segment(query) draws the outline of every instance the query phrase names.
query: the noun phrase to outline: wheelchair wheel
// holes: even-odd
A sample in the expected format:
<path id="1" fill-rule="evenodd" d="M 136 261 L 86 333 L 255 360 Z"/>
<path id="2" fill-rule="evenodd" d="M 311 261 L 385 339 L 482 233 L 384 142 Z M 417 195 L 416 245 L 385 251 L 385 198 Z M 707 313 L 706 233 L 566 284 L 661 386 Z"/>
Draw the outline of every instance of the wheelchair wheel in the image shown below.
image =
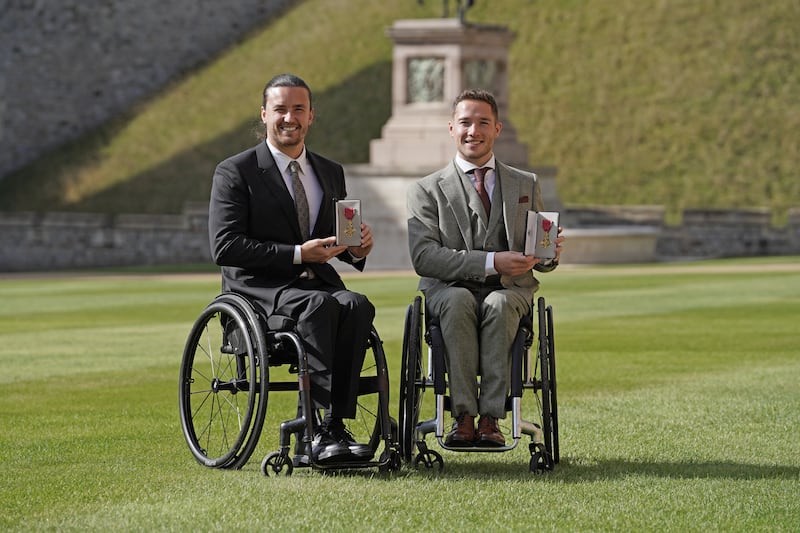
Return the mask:
<path id="1" fill-rule="evenodd" d="M 544 299 L 540 297 L 538 301 L 538 327 L 537 360 L 537 370 L 539 374 L 539 401 L 541 409 L 543 440 L 544 450 L 539 461 L 539 467 L 548 470 L 552 470 L 559 460 L 558 426 L 555 372 L 555 358 L 552 308 L 545 305 Z M 532 459 L 531 466 L 532 471 L 534 467 Z"/>
<path id="2" fill-rule="evenodd" d="M 379 471 L 382 473 L 387 473 L 399 471 L 402 465 L 400 455 L 396 448 L 383 451 L 379 461 Z"/>
<path id="3" fill-rule="evenodd" d="M 406 462 L 410 462 L 415 448 L 415 435 L 419 417 L 423 388 L 421 381 L 423 376 L 422 349 L 422 300 L 420 296 L 416 296 L 413 302 L 408 308 L 406 316 L 403 341 L 400 383 L 399 428 L 400 436 L 399 440 L 401 455 Z"/>
<path id="4" fill-rule="evenodd" d="M 292 474 L 294 466 L 292 460 L 278 452 L 273 452 L 268 455 L 262 460 L 261 467 L 262 474 L 268 477 L 270 472 L 276 475 L 284 474 L 288 477 Z"/>
<path id="5" fill-rule="evenodd" d="M 322 468 L 340 469 L 378 466 L 380 471 L 388 472 L 400 469 L 397 453 L 397 423 L 389 414 L 389 380 L 387 364 L 382 342 L 377 332 L 373 327 L 370 335 L 364 361 L 358 383 L 358 394 L 355 419 L 346 420 L 347 428 L 357 443 L 367 443 L 372 453 L 372 457 L 363 457 L 358 461 Z"/>
<path id="6" fill-rule="evenodd" d="M 550 390 L 551 402 L 550 400 L 552 427 L 552 446 L 553 460 L 556 465 L 560 460 L 558 433 L 557 385 L 556 384 L 556 357 L 554 339 L 553 312 L 552 307 L 547 306 L 546 310 L 548 330 L 548 349 L 549 355 L 548 360 L 549 366 Z"/>
<path id="7" fill-rule="evenodd" d="M 427 470 L 441 472 L 445 466 L 441 454 L 433 450 L 427 449 L 417 455 L 414 461 L 414 467 L 420 471 L 422 466 Z"/>
<path id="8" fill-rule="evenodd" d="M 180 370 L 179 397 L 179 409 L 183 434 L 192 454 L 201 465 L 217 468 L 239 468 L 247 462 L 258 441 L 266 412 L 268 376 L 268 364 L 262 364 L 261 355 L 265 353 L 265 343 L 256 313 L 242 297 L 230 294 L 225 294 L 218 297 L 207 306 L 195 322 L 186 343 Z"/>

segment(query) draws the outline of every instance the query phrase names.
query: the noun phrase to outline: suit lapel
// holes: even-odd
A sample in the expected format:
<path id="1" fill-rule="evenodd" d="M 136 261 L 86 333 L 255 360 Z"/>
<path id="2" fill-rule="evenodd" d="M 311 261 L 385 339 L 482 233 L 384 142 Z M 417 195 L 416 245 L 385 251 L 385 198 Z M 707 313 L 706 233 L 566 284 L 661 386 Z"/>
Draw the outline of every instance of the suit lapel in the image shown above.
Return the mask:
<path id="1" fill-rule="evenodd" d="M 331 221 L 334 219 L 333 206 L 335 192 L 330 179 L 326 173 L 324 167 L 314 153 L 307 150 L 307 157 L 309 162 L 313 168 L 323 192 L 323 196 L 316 221 L 311 233 L 312 236 L 318 236 L 318 231 L 330 231 L 322 228 L 328 228 L 332 227 Z M 329 221 L 327 227 L 325 221 Z"/>
<path id="2" fill-rule="evenodd" d="M 515 237 L 519 207 L 520 185 L 520 181 L 517 175 L 507 167 L 499 163 L 496 167 L 495 186 L 502 184 L 500 188 L 502 199 L 503 214 L 507 240 L 509 244 L 510 249 L 515 249 Z"/>
<path id="3" fill-rule="evenodd" d="M 279 204 L 287 219 L 291 221 L 297 242 L 302 241 L 302 234 L 299 225 L 296 208 L 292 197 L 288 190 L 282 174 L 264 141 L 257 146 L 256 150 L 259 167 L 261 171 L 262 177 L 266 180 L 269 190 L 275 194 L 279 200 Z"/>
<path id="4" fill-rule="evenodd" d="M 448 200 L 448 204 L 453 212 L 456 223 L 467 247 L 471 249 L 473 241 L 473 235 L 470 222 L 471 217 L 469 210 L 483 209 L 479 199 L 476 200 L 477 206 L 473 200 L 471 195 L 467 194 L 465 199 L 464 188 L 462 184 L 462 174 L 458 169 L 454 161 L 451 165 L 451 172 L 443 177 L 443 179 L 439 182 L 442 192 Z"/>

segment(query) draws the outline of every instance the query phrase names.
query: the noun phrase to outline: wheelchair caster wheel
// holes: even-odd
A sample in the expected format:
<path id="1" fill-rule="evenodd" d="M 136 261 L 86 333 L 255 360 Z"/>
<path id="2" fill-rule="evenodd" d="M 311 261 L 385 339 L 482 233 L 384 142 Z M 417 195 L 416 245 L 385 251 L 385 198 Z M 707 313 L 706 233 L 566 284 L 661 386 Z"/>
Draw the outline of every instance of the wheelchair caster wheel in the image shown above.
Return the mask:
<path id="1" fill-rule="evenodd" d="M 535 473 L 543 473 L 546 471 L 552 470 L 553 468 L 549 461 L 545 448 L 542 444 L 530 444 L 531 455 L 532 454 L 529 465 L 530 472 Z"/>
<path id="2" fill-rule="evenodd" d="M 443 458 L 438 452 L 431 450 L 427 450 L 417 455 L 414 461 L 415 468 L 419 468 L 420 465 L 424 465 L 429 470 L 435 467 L 439 472 L 443 470 Z"/>
<path id="3" fill-rule="evenodd" d="M 401 457 L 397 450 L 393 449 L 382 452 L 380 460 L 379 472 L 395 472 L 400 470 L 401 466 Z"/>
<path id="4" fill-rule="evenodd" d="M 288 457 L 283 455 L 279 452 L 273 452 L 264 458 L 261 464 L 261 470 L 264 476 L 269 476 L 270 470 L 277 475 L 281 474 L 285 470 L 285 474 L 287 477 L 291 475 L 293 471 L 293 462 Z"/>

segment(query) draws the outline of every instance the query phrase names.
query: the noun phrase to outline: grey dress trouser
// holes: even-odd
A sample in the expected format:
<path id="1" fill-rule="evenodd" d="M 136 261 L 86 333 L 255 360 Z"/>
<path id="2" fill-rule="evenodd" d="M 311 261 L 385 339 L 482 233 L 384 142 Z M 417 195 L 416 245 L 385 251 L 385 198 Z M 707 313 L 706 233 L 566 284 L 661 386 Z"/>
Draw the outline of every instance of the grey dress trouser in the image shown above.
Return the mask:
<path id="1" fill-rule="evenodd" d="M 427 311 L 433 316 L 438 317 L 444 342 L 452 415 L 456 416 L 463 412 L 475 416 L 479 414 L 505 418 L 505 402 L 509 387 L 509 372 L 511 349 L 521 318 L 530 311 L 530 302 L 516 291 L 502 288 L 451 286 L 425 292 Z M 480 374 L 480 387 L 477 381 Z"/>

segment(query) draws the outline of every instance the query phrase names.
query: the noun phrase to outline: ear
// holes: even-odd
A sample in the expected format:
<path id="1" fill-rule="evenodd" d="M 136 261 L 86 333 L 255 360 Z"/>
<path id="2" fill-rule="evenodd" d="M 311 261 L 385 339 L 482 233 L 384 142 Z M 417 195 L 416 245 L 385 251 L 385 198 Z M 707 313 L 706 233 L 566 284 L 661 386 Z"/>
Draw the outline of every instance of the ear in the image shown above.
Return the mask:
<path id="1" fill-rule="evenodd" d="M 261 119 L 262 123 L 266 124 L 267 114 L 266 110 L 262 105 L 261 110 Z"/>

